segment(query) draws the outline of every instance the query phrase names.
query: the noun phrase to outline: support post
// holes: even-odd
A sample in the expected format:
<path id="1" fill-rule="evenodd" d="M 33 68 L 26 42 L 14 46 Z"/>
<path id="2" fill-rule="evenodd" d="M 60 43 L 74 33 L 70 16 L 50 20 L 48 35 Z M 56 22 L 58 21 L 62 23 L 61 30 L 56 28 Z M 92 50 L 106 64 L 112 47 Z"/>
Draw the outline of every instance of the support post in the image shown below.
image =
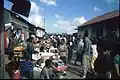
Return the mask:
<path id="1" fill-rule="evenodd" d="M 0 15 L 0 79 L 4 79 L 5 69 L 5 62 L 4 49 L 4 30 L 3 19 L 4 21 L 3 12 L 4 10 L 3 5 L 3 3 L 4 5 L 3 0 L 0 0 L 0 12 L 1 10 Z"/>

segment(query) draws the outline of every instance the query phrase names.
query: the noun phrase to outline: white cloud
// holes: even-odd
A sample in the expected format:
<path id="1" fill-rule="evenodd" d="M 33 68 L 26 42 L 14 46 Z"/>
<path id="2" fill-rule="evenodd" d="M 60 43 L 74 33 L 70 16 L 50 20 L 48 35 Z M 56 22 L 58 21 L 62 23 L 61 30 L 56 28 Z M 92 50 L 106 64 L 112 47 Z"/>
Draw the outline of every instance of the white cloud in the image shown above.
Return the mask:
<path id="1" fill-rule="evenodd" d="M 101 11 L 101 9 L 100 9 L 96 6 L 94 6 L 93 10 L 96 11 Z"/>
<path id="2" fill-rule="evenodd" d="M 41 13 L 44 9 L 38 6 L 35 2 L 31 2 L 31 6 L 30 15 L 28 19 L 30 23 L 34 24 L 36 26 L 43 27 L 44 23 L 43 18 L 44 18 Z"/>
<path id="3" fill-rule="evenodd" d="M 38 13 L 39 12 L 39 8 L 36 4 L 35 2 L 31 2 L 31 11 L 30 9 L 31 12 Z"/>
<path id="4" fill-rule="evenodd" d="M 56 1 L 57 0 L 40 0 L 40 2 L 41 2 L 48 5 L 57 6 Z"/>
<path id="5" fill-rule="evenodd" d="M 42 15 L 34 14 L 29 17 L 29 21 L 37 26 L 43 26 L 43 16 Z"/>
<path id="6" fill-rule="evenodd" d="M 44 10 L 44 9 L 38 6 L 35 2 L 31 2 L 31 10 L 29 10 L 33 13 L 34 13 L 38 14 L 39 12 Z"/>
<path id="7" fill-rule="evenodd" d="M 53 26 L 58 27 L 69 34 L 76 32 L 75 28 L 78 26 L 79 26 L 85 22 L 88 21 L 84 19 L 86 18 L 82 17 L 77 17 L 72 20 L 74 21 L 62 20 L 58 20 L 55 25 L 54 23 Z"/>
<path id="8" fill-rule="evenodd" d="M 82 24 L 88 20 L 84 20 L 86 19 L 83 17 L 77 17 L 73 20 L 73 24 L 76 26 L 78 26 Z"/>
<path id="9" fill-rule="evenodd" d="M 61 16 L 57 14 L 53 15 L 58 19 L 62 19 L 62 16 Z"/>
<path id="10" fill-rule="evenodd" d="M 71 22 L 69 21 L 62 20 L 58 20 L 57 23 L 60 24 L 58 25 L 62 27 L 71 26 Z"/>
<path id="11" fill-rule="evenodd" d="M 66 32 L 70 32 L 70 31 L 72 27 L 71 28 L 71 23 L 68 21 L 63 20 L 59 20 L 55 23 L 57 24 L 53 24 L 54 27 L 58 27 L 62 30 Z"/>
<path id="12" fill-rule="evenodd" d="M 58 27 L 58 25 L 57 24 L 53 24 L 54 27 Z"/>

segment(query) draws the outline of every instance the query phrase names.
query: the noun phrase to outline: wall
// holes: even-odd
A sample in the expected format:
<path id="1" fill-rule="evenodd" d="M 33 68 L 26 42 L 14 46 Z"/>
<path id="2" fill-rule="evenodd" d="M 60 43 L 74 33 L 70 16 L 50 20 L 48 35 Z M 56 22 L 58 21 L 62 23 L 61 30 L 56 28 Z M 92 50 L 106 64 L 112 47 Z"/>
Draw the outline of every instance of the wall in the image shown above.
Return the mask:
<path id="1" fill-rule="evenodd" d="M 84 36 L 85 29 L 86 30 L 88 30 L 89 36 L 89 38 L 91 38 L 92 32 L 92 30 L 90 26 L 88 26 L 86 27 L 80 28 L 78 31 L 78 35 L 80 35 Z"/>
<path id="2" fill-rule="evenodd" d="M 5 8 L 4 10 L 4 24 L 6 24 L 10 22 L 10 14 Z"/>
<path id="3" fill-rule="evenodd" d="M 118 37 L 119 35 L 120 28 L 119 30 L 120 26 L 119 28 L 119 17 L 116 17 L 109 20 L 106 20 L 105 25 L 105 31 L 106 35 L 109 35 L 114 29 L 116 32 Z"/>
<path id="4" fill-rule="evenodd" d="M 94 37 L 98 37 L 103 36 L 103 32 L 104 26 L 103 22 L 101 22 L 91 25 L 92 27 L 92 36 Z"/>
<path id="5" fill-rule="evenodd" d="M 10 23 L 11 22 L 10 18 L 11 19 L 10 13 L 5 9 L 4 10 L 4 25 Z M 6 30 L 11 26 L 6 26 L 5 29 Z"/>
<path id="6" fill-rule="evenodd" d="M 25 38 L 26 40 L 29 36 L 29 32 L 27 31 L 23 28 L 22 27 L 23 25 L 28 31 L 28 24 L 27 24 L 24 22 L 18 19 L 9 12 L 8 10 L 4 9 L 4 24 L 12 22 L 18 24 L 16 25 L 20 25 L 23 31 L 25 34 Z M 7 28 L 7 27 L 6 26 L 6 28 Z"/>
<path id="7" fill-rule="evenodd" d="M 11 22 L 14 22 L 20 25 L 25 26 L 28 30 L 28 25 L 24 22 L 11 15 Z"/>
<path id="8" fill-rule="evenodd" d="M 29 28 L 29 36 L 30 36 L 36 33 L 35 27 L 37 27 L 33 25 L 29 25 L 28 30 Z"/>
<path id="9" fill-rule="evenodd" d="M 78 30 L 78 34 L 81 34 L 83 37 L 85 30 L 88 30 L 90 39 L 92 37 L 103 36 L 105 36 L 109 35 L 112 31 L 112 29 L 115 29 L 118 37 L 119 35 L 120 37 L 120 31 L 119 22 L 119 18 L 117 17 L 115 18 L 104 21 L 102 21 L 98 23 L 92 24 L 88 26 L 84 27 L 82 27 Z"/>

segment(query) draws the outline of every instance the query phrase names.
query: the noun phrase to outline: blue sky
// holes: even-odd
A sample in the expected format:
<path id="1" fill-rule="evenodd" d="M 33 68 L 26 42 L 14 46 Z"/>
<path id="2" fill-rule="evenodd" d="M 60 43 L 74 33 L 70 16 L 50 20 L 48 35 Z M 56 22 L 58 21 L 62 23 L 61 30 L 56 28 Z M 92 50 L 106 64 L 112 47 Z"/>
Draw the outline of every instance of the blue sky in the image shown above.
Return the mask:
<path id="1" fill-rule="evenodd" d="M 119 0 L 30 0 L 32 5 L 32 6 L 29 18 L 22 17 L 24 18 L 30 22 L 34 24 L 39 26 L 44 27 L 44 19 L 45 21 L 45 28 L 47 32 L 51 32 L 58 33 L 64 32 L 71 33 L 76 31 L 74 29 L 78 26 L 91 19 L 96 16 L 98 16 L 111 11 L 115 10 L 119 8 Z M 6 0 L 5 0 L 4 5 L 4 7 L 10 9 L 11 7 L 11 3 Z"/>

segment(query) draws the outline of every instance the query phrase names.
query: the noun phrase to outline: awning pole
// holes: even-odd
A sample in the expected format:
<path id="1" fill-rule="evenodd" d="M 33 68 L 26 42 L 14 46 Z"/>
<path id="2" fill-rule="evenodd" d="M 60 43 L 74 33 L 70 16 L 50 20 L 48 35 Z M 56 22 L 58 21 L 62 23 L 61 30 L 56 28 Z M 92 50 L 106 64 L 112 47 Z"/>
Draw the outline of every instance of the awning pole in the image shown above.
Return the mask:
<path id="1" fill-rule="evenodd" d="M 3 21 L 4 17 L 3 19 L 3 12 L 5 11 L 2 11 L 4 6 L 3 3 L 4 5 L 3 0 L 0 0 L 0 12 L 1 10 L 0 15 L 0 79 L 4 79 L 5 77 L 4 78 L 5 72 L 5 64 L 4 51 L 4 30 Z"/>

